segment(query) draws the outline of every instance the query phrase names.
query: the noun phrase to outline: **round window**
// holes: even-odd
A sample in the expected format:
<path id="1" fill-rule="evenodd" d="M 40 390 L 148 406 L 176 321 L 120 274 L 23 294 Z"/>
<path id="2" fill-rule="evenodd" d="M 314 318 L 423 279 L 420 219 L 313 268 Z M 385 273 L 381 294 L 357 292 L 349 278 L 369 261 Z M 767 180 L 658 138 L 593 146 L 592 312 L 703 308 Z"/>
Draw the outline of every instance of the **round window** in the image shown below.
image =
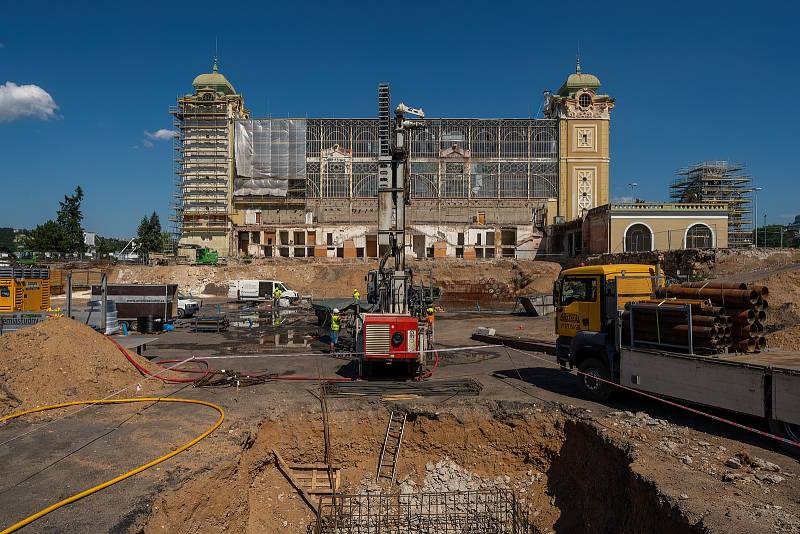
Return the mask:
<path id="1" fill-rule="evenodd" d="M 587 108 L 591 106 L 592 102 L 592 97 L 588 93 L 584 93 L 579 96 L 579 105 L 583 108 Z"/>

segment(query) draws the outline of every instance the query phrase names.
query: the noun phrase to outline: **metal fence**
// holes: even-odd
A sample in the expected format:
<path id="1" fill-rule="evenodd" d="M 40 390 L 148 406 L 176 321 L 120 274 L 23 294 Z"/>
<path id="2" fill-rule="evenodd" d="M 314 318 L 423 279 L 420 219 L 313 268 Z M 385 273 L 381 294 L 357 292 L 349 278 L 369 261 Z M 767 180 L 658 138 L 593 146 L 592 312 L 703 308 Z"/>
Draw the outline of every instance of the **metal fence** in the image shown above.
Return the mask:
<path id="1" fill-rule="evenodd" d="M 465 491 L 435 493 L 339 495 L 322 497 L 315 529 L 308 530 L 321 534 L 525 534 L 536 532 L 512 491 L 505 489 Z"/>

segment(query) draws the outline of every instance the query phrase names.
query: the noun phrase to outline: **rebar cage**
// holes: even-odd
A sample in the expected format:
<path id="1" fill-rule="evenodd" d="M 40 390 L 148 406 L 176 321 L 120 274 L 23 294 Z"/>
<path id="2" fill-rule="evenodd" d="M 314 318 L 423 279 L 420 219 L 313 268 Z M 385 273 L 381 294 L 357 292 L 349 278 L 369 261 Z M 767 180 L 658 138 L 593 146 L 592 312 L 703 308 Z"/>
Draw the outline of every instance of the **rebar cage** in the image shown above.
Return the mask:
<path id="1" fill-rule="evenodd" d="M 536 532 L 511 489 L 481 490 L 432 493 L 391 494 L 374 493 L 357 495 L 330 495 L 322 496 L 315 526 L 308 529 L 319 534 L 525 534 Z"/>

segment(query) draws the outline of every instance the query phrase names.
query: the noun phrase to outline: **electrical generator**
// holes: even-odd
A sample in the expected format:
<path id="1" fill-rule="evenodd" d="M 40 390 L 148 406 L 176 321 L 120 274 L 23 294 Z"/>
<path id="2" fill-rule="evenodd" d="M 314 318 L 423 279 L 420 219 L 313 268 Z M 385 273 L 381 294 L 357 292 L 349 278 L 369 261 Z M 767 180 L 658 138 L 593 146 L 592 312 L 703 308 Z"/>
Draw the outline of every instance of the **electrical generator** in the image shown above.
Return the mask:
<path id="1" fill-rule="evenodd" d="M 421 355 L 418 351 L 424 349 L 420 345 L 418 318 L 402 314 L 374 313 L 366 313 L 360 315 L 356 341 L 356 351 L 360 356 L 361 375 L 370 375 L 379 366 L 391 366 L 395 368 L 395 372 L 416 374 L 422 361 Z"/>

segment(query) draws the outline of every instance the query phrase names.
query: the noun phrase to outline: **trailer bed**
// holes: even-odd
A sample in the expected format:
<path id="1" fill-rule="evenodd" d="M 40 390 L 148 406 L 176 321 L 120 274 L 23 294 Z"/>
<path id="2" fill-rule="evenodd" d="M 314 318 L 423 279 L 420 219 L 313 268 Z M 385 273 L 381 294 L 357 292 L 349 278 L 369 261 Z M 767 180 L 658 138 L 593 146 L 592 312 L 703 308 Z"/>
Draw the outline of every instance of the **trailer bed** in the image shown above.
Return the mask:
<path id="1" fill-rule="evenodd" d="M 619 364 L 619 382 L 625 386 L 672 398 L 797 425 L 800 425 L 800 354 L 793 352 L 766 352 L 755 354 L 725 354 L 710 356 L 691 355 L 650 349 L 622 347 Z"/>

